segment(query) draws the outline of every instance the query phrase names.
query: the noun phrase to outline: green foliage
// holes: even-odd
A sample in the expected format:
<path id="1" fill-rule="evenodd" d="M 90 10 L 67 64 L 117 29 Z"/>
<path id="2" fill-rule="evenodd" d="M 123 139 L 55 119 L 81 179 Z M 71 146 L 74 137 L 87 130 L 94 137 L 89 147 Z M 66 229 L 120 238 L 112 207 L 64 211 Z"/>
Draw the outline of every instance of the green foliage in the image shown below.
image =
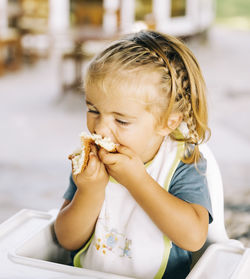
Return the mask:
<path id="1" fill-rule="evenodd" d="M 241 17 L 250 18 L 250 0 L 216 0 L 216 15 L 217 19 L 220 19 L 234 17 Z"/>

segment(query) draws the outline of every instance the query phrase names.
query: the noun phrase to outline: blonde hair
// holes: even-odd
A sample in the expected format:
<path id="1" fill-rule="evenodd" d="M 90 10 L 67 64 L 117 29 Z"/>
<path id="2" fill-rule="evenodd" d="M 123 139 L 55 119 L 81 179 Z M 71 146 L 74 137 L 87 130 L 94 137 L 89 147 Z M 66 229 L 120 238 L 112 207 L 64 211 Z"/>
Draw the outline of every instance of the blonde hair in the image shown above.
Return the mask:
<path id="1" fill-rule="evenodd" d="M 188 136 L 183 136 L 178 129 L 172 132 L 170 135 L 172 139 L 185 142 L 185 150 L 182 161 L 186 163 L 198 162 L 200 154 L 198 145 L 210 137 L 210 130 L 207 124 L 208 119 L 207 112 L 207 106 L 205 84 L 198 62 L 192 53 L 186 45 L 176 38 L 153 31 L 142 31 L 127 36 L 115 42 L 93 59 L 89 66 L 85 77 L 84 84 L 86 89 L 90 86 L 97 86 L 101 87 L 101 91 L 107 93 L 113 89 L 144 96 L 146 108 L 153 113 L 158 115 L 158 121 L 166 125 L 168 118 L 171 113 L 181 113 L 188 129 Z"/>

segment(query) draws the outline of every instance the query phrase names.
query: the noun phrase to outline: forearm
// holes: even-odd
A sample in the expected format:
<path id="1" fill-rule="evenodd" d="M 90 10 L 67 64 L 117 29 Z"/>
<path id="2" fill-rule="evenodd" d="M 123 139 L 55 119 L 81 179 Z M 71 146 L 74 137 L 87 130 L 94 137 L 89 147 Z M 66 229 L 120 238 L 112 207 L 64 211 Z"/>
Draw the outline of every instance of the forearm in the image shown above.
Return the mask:
<path id="1" fill-rule="evenodd" d="M 178 246 L 186 250 L 194 251 L 201 248 L 206 239 L 208 226 L 208 213 L 206 209 L 201 206 L 193 204 L 190 204 L 172 195 L 166 191 L 155 181 L 147 174 L 143 179 L 127 186 L 127 188 L 135 199 L 163 233 Z"/>
<path id="2" fill-rule="evenodd" d="M 57 218 L 54 226 L 57 238 L 60 244 L 65 248 L 69 250 L 74 250 L 78 249 L 83 246 L 90 237 L 93 232 L 95 225 L 97 219 L 101 209 L 103 203 L 104 197 L 104 191 L 96 193 L 94 192 L 81 192 L 77 190 L 74 197 L 72 201 L 60 211 Z"/>

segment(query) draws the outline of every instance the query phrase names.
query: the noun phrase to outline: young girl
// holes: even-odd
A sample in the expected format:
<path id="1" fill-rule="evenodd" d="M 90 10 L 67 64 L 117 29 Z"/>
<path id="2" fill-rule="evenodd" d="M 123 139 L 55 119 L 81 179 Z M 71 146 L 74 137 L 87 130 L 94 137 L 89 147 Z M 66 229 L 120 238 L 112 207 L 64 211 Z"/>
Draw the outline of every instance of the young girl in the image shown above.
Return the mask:
<path id="1" fill-rule="evenodd" d="M 210 199 L 206 182 L 206 161 L 199 152 L 199 146 L 209 135 L 207 124 L 207 112 L 204 81 L 198 63 L 189 49 L 181 42 L 175 38 L 151 31 L 144 31 L 127 36 L 115 42 L 100 54 L 91 62 L 84 80 L 87 108 L 87 124 L 89 131 L 112 139 L 118 146 L 117 153 L 109 153 L 103 149 L 97 149 L 93 146 L 87 168 L 80 174 L 71 176 L 69 187 L 64 196 L 65 201 L 55 223 L 55 230 L 59 243 L 68 250 L 79 250 L 74 259 L 75 266 L 138 278 L 184 278 L 188 275 L 191 259 L 191 251 L 196 251 L 202 247 L 207 237 L 208 225 L 212 220 Z"/>

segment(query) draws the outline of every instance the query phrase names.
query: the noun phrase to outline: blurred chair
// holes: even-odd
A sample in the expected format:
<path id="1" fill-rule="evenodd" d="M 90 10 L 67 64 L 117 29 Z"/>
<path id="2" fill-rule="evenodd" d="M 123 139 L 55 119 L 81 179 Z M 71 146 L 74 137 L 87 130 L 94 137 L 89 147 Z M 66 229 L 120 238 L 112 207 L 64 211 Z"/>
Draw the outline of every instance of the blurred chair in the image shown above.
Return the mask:
<path id="1" fill-rule="evenodd" d="M 86 36 L 86 38 L 82 37 L 82 38 L 75 41 L 73 49 L 70 50 L 62 54 L 61 61 L 59 67 L 59 76 L 61 84 L 61 92 L 64 94 L 71 91 L 79 93 L 83 92 L 83 86 L 82 81 L 83 83 L 84 68 L 94 55 L 102 50 L 106 45 L 108 41 L 92 34 L 91 36 Z M 71 72 L 67 71 L 67 65 L 68 61 L 73 67 L 73 71 L 71 66 Z"/>
<path id="2" fill-rule="evenodd" d="M 83 63 L 90 59 L 92 55 L 84 51 L 82 43 L 76 43 L 74 49 L 63 54 L 59 71 L 60 71 L 61 87 L 61 93 L 65 93 L 69 91 L 80 92 L 82 92 L 82 71 Z M 73 70 L 72 72 L 73 76 L 73 80 L 69 83 L 67 80 L 65 73 L 65 64 L 70 61 L 72 65 L 73 63 Z"/>
<path id="3" fill-rule="evenodd" d="M 47 58 L 49 57 L 50 45 L 50 39 L 48 34 L 39 34 L 33 33 L 29 32 L 31 33 L 26 33 L 22 35 L 22 37 L 21 41 L 23 52 L 23 56 L 26 61 L 26 62 L 31 63 L 31 64 L 35 62 L 40 58 Z"/>
<path id="4" fill-rule="evenodd" d="M 15 32 L 9 29 L 5 34 L 1 34 L 0 37 L 0 75 L 5 73 L 6 71 L 11 70 L 18 70 L 21 64 L 21 56 L 22 54 L 20 40 L 20 36 Z"/>

